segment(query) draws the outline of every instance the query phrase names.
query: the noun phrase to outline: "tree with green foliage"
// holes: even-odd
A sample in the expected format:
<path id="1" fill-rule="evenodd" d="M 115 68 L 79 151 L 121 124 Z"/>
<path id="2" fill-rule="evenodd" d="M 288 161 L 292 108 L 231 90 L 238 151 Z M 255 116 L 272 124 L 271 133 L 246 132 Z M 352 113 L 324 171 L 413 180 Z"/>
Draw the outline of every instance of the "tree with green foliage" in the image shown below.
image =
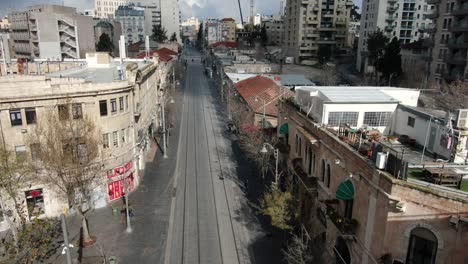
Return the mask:
<path id="1" fill-rule="evenodd" d="M 200 24 L 197 34 L 197 43 L 200 48 L 203 44 L 203 32 L 204 30 L 203 23 L 200 23 Z"/>
<path id="2" fill-rule="evenodd" d="M 358 11 L 360 8 L 358 6 L 354 5 L 353 6 L 351 9 L 351 17 L 352 21 L 360 21 L 361 17 L 361 15 Z"/>
<path id="3" fill-rule="evenodd" d="M 329 45 L 320 45 L 318 51 L 317 56 L 318 54 L 318 60 L 320 64 L 324 64 L 326 62 L 330 60 L 332 54 L 331 50 L 331 46 Z"/>
<path id="4" fill-rule="evenodd" d="M 260 38 L 261 42 L 264 47 L 266 46 L 268 41 L 268 37 L 266 27 L 264 24 L 261 28 L 260 33 Z"/>
<path id="5" fill-rule="evenodd" d="M 278 187 L 276 183 L 273 183 L 270 188 L 268 188 L 263 197 L 260 201 L 260 211 L 263 215 L 271 217 L 270 218 L 272 226 L 274 226 L 282 230 L 290 230 L 294 227 L 292 225 L 293 215 L 292 206 L 293 198 L 292 194 L 288 191 L 282 192 Z"/>
<path id="6" fill-rule="evenodd" d="M 99 52 L 107 52 L 111 53 L 114 49 L 114 46 L 108 34 L 104 33 L 100 36 L 99 40 L 98 45 L 97 43 L 96 50 Z"/>
<path id="7" fill-rule="evenodd" d="M 386 45 L 384 55 L 381 61 L 382 61 L 380 68 L 384 78 L 388 81 L 394 80 L 402 74 L 401 57 L 400 50 L 401 52 L 400 44 L 398 38 L 394 37 L 388 45 Z"/>
<path id="8" fill-rule="evenodd" d="M 381 72 L 382 70 L 382 60 L 385 53 L 385 49 L 387 45 L 388 41 L 388 39 L 380 29 L 369 35 L 367 43 L 367 48 L 369 53 L 367 58 L 368 60 L 368 65 L 373 66 L 374 68 L 374 77 L 377 76 L 377 72 Z"/>
<path id="9" fill-rule="evenodd" d="M 177 40 L 177 36 L 175 32 L 171 35 L 170 40 L 172 42 L 176 42 Z"/>
<path id="10" fill-rule="evenodd" d="M 157 42 L 161 43 L 167 40 L 167 31 L 160 25 L 154 25 L 153 28 L 153 32 L 152 39 Z"/>

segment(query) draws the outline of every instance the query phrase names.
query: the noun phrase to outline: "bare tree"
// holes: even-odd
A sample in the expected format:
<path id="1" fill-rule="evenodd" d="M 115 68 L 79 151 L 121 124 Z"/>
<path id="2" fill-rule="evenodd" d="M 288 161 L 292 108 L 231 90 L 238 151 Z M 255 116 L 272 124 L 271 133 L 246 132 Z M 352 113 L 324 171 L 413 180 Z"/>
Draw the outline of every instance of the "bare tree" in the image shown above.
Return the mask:
<path id="1" fill-rule="evenodd" d="M 310 243 L 311 239 L 305 230 L 301 228 L 300 234 L 292 233 L 291 239 L 287 245 L 286 249 L 283 250 L 283 252 L 285 259 L 288 264 L 306 264 L 313 263 L 314 258 L 312 252 Z"/>
<path id="2" fill-rule="evenodd" d="M 100 156 L 100 133 L 92 119 L 82 114 L 80 105 L 74 104 L 69 100 L 64 104 L 55 106 L 44 114 L 44 118 L 40 119 L 36 128 L 31 135 L 29 139 L 32 149 L 36 149 L 39 160 L 36 164 L 37 168 L 41 171 L 41 178 L 46 183 L 57 188 L 61 192 L 66 195 L 69 207 L 82 214 L 83 244 L 90 244 L 94 242 L 89 234 L 87 224 L 85 213 L 89 210 L 92 190 L 100 184 L 101 179 L 103 162 Z"/>
<path id="3" fill-rule="evenodd" d="M 322 73 L 319 78 L 320 85 L 325 86 L 333 86 L 338 84 L 339 80 L 335 66 L 325 65 L 322 68 Z"/>
<path id="4" fill-rule="evenodd" d="M 461 81 L 456 81 L 449 84 L 444 84 L 434 87 L 440 91 L 434 96 L 435 107 L 438 108 L 449 111 L 453 111 L 459 109 L 463 109 L 468 108 L 468 83 Z"/>

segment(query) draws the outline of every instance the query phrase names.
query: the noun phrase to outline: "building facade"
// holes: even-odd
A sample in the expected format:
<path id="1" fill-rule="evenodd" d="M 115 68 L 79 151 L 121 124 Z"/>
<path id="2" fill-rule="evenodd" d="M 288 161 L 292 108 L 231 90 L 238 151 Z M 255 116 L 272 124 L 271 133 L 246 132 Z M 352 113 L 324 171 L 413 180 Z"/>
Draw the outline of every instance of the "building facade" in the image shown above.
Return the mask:
<path id="1" fill-rule="evenodd" d="M 33 58 L 54 60 L 73 59 L 84 58 L 86 53 L 95 51 L 95 46 L 94 35 L 88 33 L 93 31 L 93 18 L 77 14 L 75 8 L 62 6 L 50 5 L 38 5 L 29 7 L 26 11 L 10 13 L 11 35 L 14 51 L 17 58 Z"/>
<path id="2" fill-rule="evenodd" d="M 168 39 L 174 34 L 175 34 L 179 43 L 181 42 L 180 33 L 180 29 L 181 15 L 178 0 L 159 0 L 159 4 L 161 15 L 161 25 L 167 32 Z"/>
<path id="3" fill-rule="evenodd" d="M 430 74 L 431 80 L 438 84 L 460 80 L 467 80 L 467 59 L 468 41 L 467 26 L 466 22 L 468 18 L 468 1 L 430 0 L 427 2 L 434 5 L 434 9 L 430 17 L 433 21 L 433 25 L 424 31 L 430 35 L 432 40 L 430 54 L 432 58 L 430 65 Z"/>
<path id="4" fill-rule="evenodd" d="M 100 38 L 102 34 L 107 34 L 112 42 L 113 46 L 114 49 L 112 54 L 116 57 L 118 57 L 120 53 L 119 52 L 119 41 L 120 37 L 122 34 L 122 27 L 121 23 L 116 20 L 102 19 L 94 19 L 94 31 L 96 46 L 99 42 Z"/>
<path id="5" fill-rule="evenodd" d="M 10 23 L 8 18 L 6 17 L 1 19 L 0 20 L 0 32 L 3 31 L 3 32 L 5 31 L 9 31 L 10 27 Z"/>
<path id="6" fill-rule="evenodd" d="M 425 0 L 407 1 L 401 0 L 379 1 L 363 1 L 362 6 L 361 23 L 360 27 L 357 60 L 357 69 L 362 72 L 367 66 L 367 41 L 369 36 L 374 32 L 380 30 L 384 32 L 386 36 L 390 39 L 397 37 L 403 45 L 430 36 L 426 33 L 427 29 L 432 27 L 432 23 L 431 19 L 435 14 L 434 8 L 430 1 Z"/>
<path id="7" fill-rule="evenodd" d="M 70 111 L 74 118 L 86 117 L 95 122 L 99 146 L 99 161 L 103 164 L 91 195 L 89 205 L 93 208 L 103 207 L 108 203 L 121 197 L 126 187 L 131 191 L 138 185 L 141 171 L 145 169 L 145 159 L 153 133 L 160 125 L 160 102 L 165 95 L 167 76 L 162 76 L 168 72 L 167 68 L 171 66 L 156 60 L 146 61 L 124 61 L 123 69 L 105 53 L 87 53 L 87 66 L 69 69 L 46 75 L 14 75 L 0 78 L 0 89 L 5 96 L 0 101 L 0 118 L 3 138 L 7 149 L 11 150 L 18 155 L 24 155 L 28 161 L 34 159 L 33 148 L 29 145 L 28 136 L 44 119 L 46 115 L 65 109 L 61 105 L 72 102 Z M 33 207 L 33 211 L 26 210 L 28 219 L 36 217 L 54 217 L 67 210 L 69 206 L 61 193 L 52 185 L 42 181 L 39 175 L 24 184 L 18 194 L 19 199 L 24 199 L 28 207 Z M 41 199 L 28 199 L 33 190 Z M 3 231 L 6 227 L 3 221 L 0 225 Z M 129 185 L 124 187 L 124 180 Z"/>
<path id="8" fill-rule="evenodd" d="M 236 23 L 234 19 L 230 18 L 225 18 L 221 20 L 222 26 L 222 41 L 235 42 L 236 40 Z"/>
<path id="9" fill-rule="evenodd" d="M 185 39 L 188 39 L 189 41 L 193 41 L 197 39 L 197 37 L 200 25 L 198 18 L 192 17 L 183 21 L 181 24 L 182 37 Z"/>
<path id="10" fill-rule="evenodd" d="M 280 105 L 278 124 L 278 134 L 289 147 L 281 154 L 288 166 L 289 177 L 282 180 L 292 182 L 292 191 L 298 198 L 299 203 L 296 214 L 300 222 L 309 235 L 312 245 L 319 253 L 317 257 L 324 263 L 415 263 L 464 263 L 468 256 L 462 246 L 468 242 L 467 216 L 468 202 L 465 192 L 449 191 L 440 186 L 404 178 L 383 167 L 379 169 L 374 161 L 357 149 L 337 130 L 327 128 L 308 116 L 308 108 L 289 100 L 284 100 Z"/>
<path id="11" fill-rule="evenodd" d="M 350 8 L 354 5 L 352 1 L 339 1 L 329 0 L 325 1 L 311 0 L 288 0 L 286 5 L 285 22 L 285 31 L 284 44 L 286 56 L 290 57 L 294 57 L 296 63 L 301 64 L 314 64 L 318 62 L 318 54 L 319 48 L 328 49 L 332 55 L 338 55 L 340 50 L 344 48 L 346 44 L 346 37 L 348 29 L 348 23 L 350 19 Z"/>
<path id="12" fill-rule="evenodd" d="M 141 7 L 137 6 L 133 4 L 119 6 L 115 12 L 115 17 L 117 21 L 119 21 L 122 26 L 122 33 L 126 36 L 127 46 L 128 46 L 134 43 L 141 42 L 145 41 L 145 36 L 147 32 L 145 20 L 145 9 Z"/>
<path id="13" fill-rule="evenodd" d="M 118 8 L 119 6 L 124 5 L 132 1 L 122 0 L 95 0 L 95 7 L 94 12 L 96 17 L 101 18 L 107 19 L 111 19 L 115 17 L 115 12 Z"/>
<path id="14" fill-rule="evenodd" d="M 281 16 L 278 15 L 274 16 L 268 17 L 268 19 L 264 19 L 262 22 L 262 27 L 266 28 L 268 42 L 267 40 L 268 45 L 278 46 L 282 46 L 283 44 L 284 32 L 284 18 Z"/>

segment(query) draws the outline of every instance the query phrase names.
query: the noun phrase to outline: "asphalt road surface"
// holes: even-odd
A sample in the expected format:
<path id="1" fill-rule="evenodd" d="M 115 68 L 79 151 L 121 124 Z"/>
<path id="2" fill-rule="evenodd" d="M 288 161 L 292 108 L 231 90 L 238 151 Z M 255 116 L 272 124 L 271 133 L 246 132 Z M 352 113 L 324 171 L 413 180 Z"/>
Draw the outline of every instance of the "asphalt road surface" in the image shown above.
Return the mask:
<path id="1" fill-rule="evenodd" d="M 216 112 L 213 95 L 211 94 L 199 52 L 193 50 L 186 50 L 187 63 L 184 100 L 183 101 L 181 122 L 178 155 L 175 174 L 174 194 L 169 231 L 168 247 L 166 251 L 166 263 L 245 263 L 249 257 L 242 253 L 243 245 L 238 245 L 243 241 L 236 234 L 235 226 L 233 222 L 234 199 L 230 194 L 230 180 L 223 175 L 226 171 L 223 165 L 225 155 L 224 148 L 220 143 L 223 139 L 221 135 L 224 130 L 223 124 Z"/>

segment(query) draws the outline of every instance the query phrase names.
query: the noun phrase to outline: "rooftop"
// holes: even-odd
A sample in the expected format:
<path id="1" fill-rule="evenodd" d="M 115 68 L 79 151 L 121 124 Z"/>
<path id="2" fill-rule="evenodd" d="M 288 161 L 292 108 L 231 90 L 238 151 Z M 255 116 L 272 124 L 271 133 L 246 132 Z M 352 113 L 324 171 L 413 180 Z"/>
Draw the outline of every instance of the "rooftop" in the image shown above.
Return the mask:
<path id="1" fill-rule="evenodd" d="M 160 48 L 162 49 L 154 50 L 150 51 L 149 56 L 149 57 L 153 57 L 155 54 L 158 55 L 158 56 L 160 60 L 165 62 L 169 61 L 173 59 L 173 56 L 177 56 L 178 54 L 178 53 L 167 48 Z M 138 60 L 139 59 L 142 59 L 146 57 L 146 53 L 144 52 L 137 55 Z"/>
<path id="2" fill-rule="evenodd" d="M 277 76 L 280 78 L 278 78 L 281 85 L 288 86 L 314 86 L 315 84 L 304 76 L 305 75 L 297 74 L 284 74 Z"/>

